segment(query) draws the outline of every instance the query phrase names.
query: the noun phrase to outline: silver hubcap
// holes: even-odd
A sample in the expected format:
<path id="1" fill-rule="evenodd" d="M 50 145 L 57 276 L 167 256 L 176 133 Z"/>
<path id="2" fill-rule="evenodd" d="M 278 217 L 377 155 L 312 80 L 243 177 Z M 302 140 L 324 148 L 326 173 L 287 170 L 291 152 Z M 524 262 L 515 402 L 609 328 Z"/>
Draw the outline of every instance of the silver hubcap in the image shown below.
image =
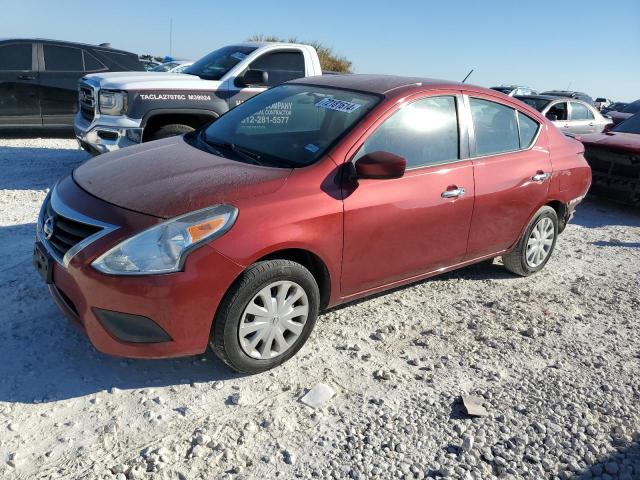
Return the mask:
<path id="1" fill-rule="evenodd" d="M 536 224 L 532 230 L 527 243 L 526 252 L 526 262 L 530 267 L 535 268 L 542 264 L 548 256 L 551 250 L 553 244 L 555 232 L 552 220 L 547 217 L 544 217 Z"/>
<path id="2" fill-rule="evenodd" d="M 307 295 L 303 288 L 295 282 L 285 281 L 278 281 L 267 286 L 258 292 L 248 304 L 243 313 L 239 328 L 239 338 L 241 347 L 246 354 L 257 359 L 269 359 L 281 355 L 291 347 L 301 335 L 309 314 L 309 304 Z"/>

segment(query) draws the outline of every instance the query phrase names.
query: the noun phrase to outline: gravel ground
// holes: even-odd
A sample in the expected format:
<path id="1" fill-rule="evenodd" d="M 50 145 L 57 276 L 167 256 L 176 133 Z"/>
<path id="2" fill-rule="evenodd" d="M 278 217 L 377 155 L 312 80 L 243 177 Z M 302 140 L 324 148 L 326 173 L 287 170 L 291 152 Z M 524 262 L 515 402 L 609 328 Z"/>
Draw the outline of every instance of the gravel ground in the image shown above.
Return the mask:
<path id="1" fill-rule="evenodd" d="M 88 157 L 69 139 L 0 139 L 0 479 L 72 478 L 77 479 L 348 478 L 445 478 L 465 479 L 514 478 L 640 479 L 640 288 L 640 211 L 588 199 L 564 234 L 545 270 L 529 278 L 513 277 L 494 260 L 330 311 L 322 315 L 309 342 L 293 360 L 270 373 L 243 377 L 230 372 L 211 354 L 176 360 L 152 361 L 123 360 L 99 354 L 58 312 L 30 262 L 37 211 L 49 185 Z M 299 402 L 301 395 L 321 381 L 337 392 L 325 405 L 315 410 Z M 459 400 L 464 393 L 483 397 L 488 416 L 467 417 Z"/>

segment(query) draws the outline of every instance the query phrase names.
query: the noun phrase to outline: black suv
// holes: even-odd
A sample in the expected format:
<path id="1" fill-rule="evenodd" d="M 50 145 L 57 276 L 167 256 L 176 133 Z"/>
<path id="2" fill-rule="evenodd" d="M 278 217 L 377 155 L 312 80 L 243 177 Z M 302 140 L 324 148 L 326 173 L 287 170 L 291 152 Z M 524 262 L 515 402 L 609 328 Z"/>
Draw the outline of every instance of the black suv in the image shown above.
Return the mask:
<path id="1" fill-rule="evenodd" d="M 137 55 L 105 46 L 98 46 L 60 41 L 33 39 L 2 39 L 0 43 L 0 128 L 31 127 L 72 127 L 74 115 L 77 110 L 78 100 L 78 80 L 87 73 L 111 71 L 144 71 Z"/>

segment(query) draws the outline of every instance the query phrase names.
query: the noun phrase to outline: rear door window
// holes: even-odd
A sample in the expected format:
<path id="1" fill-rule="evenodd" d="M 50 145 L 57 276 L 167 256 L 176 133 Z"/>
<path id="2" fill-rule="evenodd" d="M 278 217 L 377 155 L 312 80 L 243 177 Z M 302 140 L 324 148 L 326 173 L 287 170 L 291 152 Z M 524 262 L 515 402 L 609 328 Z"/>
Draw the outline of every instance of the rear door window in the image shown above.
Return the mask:
<path id="1" fill-rule="evenodd" d="M 368 153 L 379 151 L 389 152 L 405 158 L 407 168 L 414 168 L 459 160 L 459 144 L 458 123 L 455 96 L 441 96 L 439 97 L 430 97 L 415 101 L 401 108 L 379 126 L 367 139 L 358 152 L 356 159 Z"/>
<path id="2" fill-rule="evenodd" d="M 32 43 L 18 43 L 16 44 L 0 45 L 0 71 L 32 71 Z"/>
<path id="3" fill-rule="evenodd" d="M 592 119 L 594 118 L 592 114 L 588 108 L 584 105 L 580 103 L 575 102 L 571 102 L 571 110 L 570 119 L 575 121 Z"/>
<path id="4" fill-rule="evenodd" d="M 498 103 L 476 98 L 470 98 L 470 105 L 475 135 L 476 147 L 476 156 L 496 154 L 518 150 L 520 147 L 520 142 L 515 109 L 506 106 Z"/>
<path id="5" fill-rule="evenodd" d="M 262 70 L 268 72 L 268 86 L 274 86 L 296 78 L 300 78 L 305 76 L 305 65 L 303 53 L 299 51 L 293 52 L 278 52 L 268 53 L 260 57 L 251 63 L 249 69 Z"/>
<path id="6" fill-rule="evenodd" d="M 82 50 L 77 48 L 45 44 L 43 45 L 45 69 L 47 71 L 83 71 L 84 67 L 83 61 Z"/>
<path id="7" fill-rule="evenodd" d="M 568 105 L 565 101 L 554 105 L 549 109 L 547 113 L 547 117 L 552 120 L 564 121 L 568 120 Z M 555 115 L 555 120 L 554 118 Z"/>

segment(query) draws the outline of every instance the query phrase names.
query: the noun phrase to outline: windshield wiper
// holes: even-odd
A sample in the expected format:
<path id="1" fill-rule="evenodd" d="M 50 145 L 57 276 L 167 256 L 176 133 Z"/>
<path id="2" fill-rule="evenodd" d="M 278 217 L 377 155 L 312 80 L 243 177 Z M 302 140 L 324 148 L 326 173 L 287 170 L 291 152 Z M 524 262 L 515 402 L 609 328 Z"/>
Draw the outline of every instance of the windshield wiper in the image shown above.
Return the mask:
<path id="1" fill-rule="evenodd" d="M 225 141 L 220 141 L 212 140 L 204 138 L 205 143 L 212 147 L 216 148 L 220 148 L 231 151 L 235 153 L 243 158 L 250 163 L 257 165 L 264 166 L 264 164 L 260 162 L 260 155 L 257 153 L 229 142 Z"/>

